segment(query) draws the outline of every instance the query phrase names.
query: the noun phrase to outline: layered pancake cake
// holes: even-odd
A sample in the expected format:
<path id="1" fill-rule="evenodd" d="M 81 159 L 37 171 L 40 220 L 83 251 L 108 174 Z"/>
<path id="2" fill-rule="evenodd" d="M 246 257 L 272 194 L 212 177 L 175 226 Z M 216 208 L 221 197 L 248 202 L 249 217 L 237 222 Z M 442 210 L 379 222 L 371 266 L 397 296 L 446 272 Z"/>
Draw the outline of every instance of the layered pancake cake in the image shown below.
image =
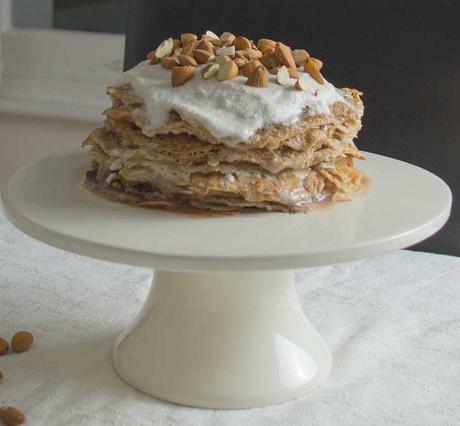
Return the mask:
<path id="1" fill-rule="evenodd" d="M 244 209 L 259 209 L 271 211 L 304 212 L 320 206 L 351 199 L 365 188 L 367 179 L 354 165 L 354 159 L 365 159 L 353 142 L 361 126 L 363 107 L 359 91 L 347 88 L 339 89 L 326 81 L 321 72 L 323 63 L 303 49 L 292 49 L 281 42 L 268 39 L 253 40 L 227 32 L 219 36 L 208 30 L 202 37 L 186 32 L 178 38 L 168 38 L 135 67 L 123 73 L 116 84 L 107 89 L 113 105 L 105 111 L 106 119 L 103 126 L 92 131 L 83 144 L 90 146 L 91 170 L 87 172 L 86 187 L 103 197 L 137 206 L 194 211 L 238 212 Z"/>

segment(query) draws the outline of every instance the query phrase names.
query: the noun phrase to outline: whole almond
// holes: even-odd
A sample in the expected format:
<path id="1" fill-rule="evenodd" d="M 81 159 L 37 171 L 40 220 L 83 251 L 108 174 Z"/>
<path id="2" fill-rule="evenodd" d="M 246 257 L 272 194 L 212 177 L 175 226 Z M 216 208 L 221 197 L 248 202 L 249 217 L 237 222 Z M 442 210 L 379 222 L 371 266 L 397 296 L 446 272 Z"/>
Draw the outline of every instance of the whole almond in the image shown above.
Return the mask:
<path id="1" fill-rule="evenodd" d="M 197 62 L 192 56 L 180 54 L 177 58 L 180 65 L 187 66 L 197 66 Z"/>
<path id="2" fill-rule="evenodd" d="M 233 60 L 227 55 L 220 55 L 215 58 L 215 62 L 220 65 L 221 65 L 227 62 L 231 62 Z"/>
<path id="3" fill-rule="evenodd" d="M 172 69 L 171 76 L 171 83 L 173 87 L 177 87 L 183 85 L 194 77 L 196 71 L 196 67 L 192 66 L 177 66 Z"/>
<path id="4" fill-rule="evenodd" d="M 0 355 L 6 354 L 9 348 L 9 344 L 7 340 L 1 337 L 0 338 Z"/>
<path id="5" fill-rule="evenodd" d="M 242 55 L 250 60 L 253 59 L 258 59 L 262 57 L 262 53 L 260 50 L 254 49 L 247 49 L 240 51 Z"/>
<path id="6" fill-rule="evenodd" d="M 193 55 L 193 51 L 195 48 L 196 44 L 195 42 L 191 42 L 184 45 L 183 46 L 181 50 L 181 54 L 189 56 L 191 56 Z"/>
<path id="7" fill-rule="evenodd" d="M 248 62 L 248 60 L 243 58 L 235 58 L 234 61 L 240 69 L 244 67 Z"/>
<path id="8" fill-rule="evenodd" d="M 276 57 L 274 53 L 269 53 L 264 55 L 260 58 L 260 62 L 268 69 L 270 69 L 276 67 L 278 63 Z"/>
<path id="9" fill-rule="evenodd" d="M 221 65 L 220 65 L 219 69 L 217 73 L 217 80 L 221 80 L 221 81 L 234 79 L 234 78 L 238 76 L 238 72 L 239 70 L 237 65 L 232 61 L 231 62 L 227 62 Z"/>
<path id="10" fill-rule="evenodd" d="M 20 411 L 16 408 L 11 406 L 0 407 L 0 419 L 5 426 L 16 426 L 25 423 L 26 419 L 25 415 Z"/>
<path id="11" fill-rule="evenodd" d="M 277 60 L 280 65 L 285 65 L 289 68 L 294 68 L 296 67 L 294 59 L 291 52 L 290 48 L 282 43 L 278 42 L 275 47 L 275 55 Z"/>
<path id="12" fill-rule="evenodd" d="M 246 82 L 246 85 L 257 87 L 267 87 L 269 82 L 269 78 L 267 70 L 263 66 L 259 66 L 251 72 Z"/>
<path id="13" fill-rule="evenodd" d="M 224 46 L 224 45 L 220 39 L 211 39 L 210 41 L 214 47 L 215 48 L 219 48 Z"/>
<path id="14" fill-rule="evenodd" d="M 274 47 L 269 46 L 265 46 L 261 49 L 260 49 L 263 55 L 270 53 L 274 53 L 275 49 Z"/>
<path id="15" fill-rule="evenodd" d="M 206 63 L 211 60 L 215 57 L 213 53 L 207 50 L 198 49 L 194 49 L 193 52 L 193 56 L 196 61 L 200 64 L 202 64 Z"/>
<path id="16" fill-rule="evenodd" d="M 289 73 L 287 67 L 283 65 L 283 66 L 280 67 L 276 75 L 276 79 L 277 83 L 284 86 L 288 84 L 290 80 L 290 78 Z"/>
<path id="17" fill-rule="evenodd" d="M 162 57 L 161 60 L 161 64 L 164 68 L 169 69 L 171 69 L 179 64 L 176 58 L 170 57 Z"/>
<path id="18" fill-rule="evenodd" d="M 267 47 L 272 49 L 273 50 L 275 49 L 276 43 L 276 42 L 270 39 L 264 38 L 260 39 L 259 39 L 257 43 L 257 46 L 259 50 L 262 50 Z"/>
<path id="19" fill-rule="evenodd" d="M 251 41 L 245 37 L 241 36 L 237 37 L 236 37 L 232 44 L 234 45 L 236 50 L 240 50 L 251 49 L 252 47 Z"/>
<path id="20" fill-rule="evenodd" d="M 206 50 L 214 54 L 214 48 L 212 43 L 208 41 L 204 40 L 201 41 L 197 43 L 199 44 L 196 45 L 196 49 L 205 50 Z"/>
<path id="21" fill-rule="evenodd" d="M 300 66 L 304 64 L 310 59 L 310 55 L 309 54 L 306 50 L 302 49 L 296 49 L 291 52 L 295 62 L 296 66 Z"/>
<path id="22" fill-rule="evenodd" d="M 310 59 L 313 63 L 318 71 L 320 71 L 321 70 L 323 66 L 323 62 L 320 60 L 316 58 L 310 57 Z"/>
<path id="23" fill-rule="evenodd" d="M 206 66 L 201 70 L 201 74 L 204 79 L 210 79 L 216 76 L 219 69 L 219 64 L 215 63 L 216 64 L 210 64 Z"/>
<path id="24" fill-rule="evenodd" d="M 225 32 L 221 34 L 220 39 L 221 41 L 224 45 L 228 45 L 232 44 L 236 37 L 235 36 L 235 35 L 230 32 Z"/>
<path id="25" fill-rule="evenodd" d="M 172 38 L 170 37 L 162 42 L 157 48 L 155 52 L 156 58 L 160 58 L 171 55 L 173 51 L 173 47 L 174 43 Z"/>
<path id="26" fill-rule="evenodd" d="M 33 336 L 30 332 L 22 330 L 22 331 L 17 332 L 13 337 L 11 343 L 12 348 L 16 352 L 23 352 L 29 349 L 34 341 L 34 337 Z"/>
<path id="27" fill-rule="evenodd" d="M 153 51 L 148 53 L 147 57 L 150 61 L 151 64 L 157 64 L 161 62 L 161 59 L 159 58 L 157 58 L 155 51 Z"/>
<path id="28" fill-rule="evenodd" d="M 258 60 L 256 59 L 249 62 L 244 66 L 242 70 L 242 74 L 247 77 L 257 68 L 263 66 L 263 64 Z"/>
<path id="29" fill-rule="evenodd" d="M 198 38 L 196 34 L 188 33 L 184 33 L 182 34 L 181 35 L 181 41 L 183 45 L 196 43 L 195 42 L 199 39 Z"/>
<path id="30" fill-rule="evenodd" d="M 325 84 L 325 81 L 319 70 L 317 69 L 315 64 L 314 61 L 309 60 L 304 66 L 304 70 L 313 78 L 318 82 L 321 84 Z"/>
<path id="31" fill-rule="evenodd" d="M 298 90 L 305 91 L 307 87 L 308 83 L 308 79 L 307 74 L 302 74 L 295 84 L 295 88 Z"/>

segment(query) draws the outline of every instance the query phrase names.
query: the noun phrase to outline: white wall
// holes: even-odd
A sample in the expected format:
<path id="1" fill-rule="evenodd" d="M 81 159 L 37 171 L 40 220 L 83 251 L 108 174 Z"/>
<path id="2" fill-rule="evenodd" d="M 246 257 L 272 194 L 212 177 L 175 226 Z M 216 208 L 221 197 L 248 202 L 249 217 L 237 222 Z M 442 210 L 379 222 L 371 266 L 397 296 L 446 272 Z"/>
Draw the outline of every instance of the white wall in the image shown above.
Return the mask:
<path id="1" fill-rule="evenodd" d="M 0 189 L 8 177 L 20 166 L 51 151 L 67 147 L 80 147 L 83 140 L 88 134 L 92 128 L 98 126 L 93 122 L 82 122 L 76 121 L 34 117 L 22 115 L 0 114 Z"/>

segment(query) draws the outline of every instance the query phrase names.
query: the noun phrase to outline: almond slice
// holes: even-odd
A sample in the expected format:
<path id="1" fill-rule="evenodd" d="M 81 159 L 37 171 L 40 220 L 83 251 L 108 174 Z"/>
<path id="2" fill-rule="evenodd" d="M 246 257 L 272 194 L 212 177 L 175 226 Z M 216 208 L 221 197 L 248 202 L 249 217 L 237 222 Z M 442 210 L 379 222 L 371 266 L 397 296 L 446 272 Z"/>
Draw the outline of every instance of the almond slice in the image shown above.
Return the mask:
<path id="1" fill-rule="evenodd" d="M 227 62 L 222 65 L 221 64 L 217 73 L 217 80 L 223 81 L 224 80 L 230 80 L 236 78 L 239 70 L 237 65 L 232 61 L 231 62 Z"/>
<path id="2" fill-rule="evenodd" d="M 290 48 L 282 43 L 278 42 L 275 47 L 275 55 L 277 60 L 280 65 L 285 65 L 289 68 L 294 68 L 296 67 L 294 59 L 291 52 Z"/>
<path id="3" fill-rule="evenodd" d="M 323 66 L 323 62 L 320 60 L 316 58 L 310 57 L 310 59 L 314 64 L 317 70 L 319 71 L 321 70 Z"/>
<path id="4" fill-rule="evenodd" d="M 181 41 L 183 45 L 189 44 L 192 43 L 192 44 L 196 42 L 198 39 L 197 35 L 192 33 L 184 33 L 182 34 L 181 35 Z"/>
<path id="5" fill-rule="evenodd" d="M 171 55 L 173 48 L 174 43 L 172 38 L 170 37 L 162 42 L 157 48 L 155 52 L 156 58 L 160 58 Z"/>
<path id="6" fill-rule="evenodd" d="M 251 41 L 245 37 L 241 36 L 237 37 L 236 37 L 232 43 L 234 45 L 236 50 L 240 50 L 251 49 L 252 47 Z"/>
<path id="7" fill-rule="evenodd" d="M 234 56 L 235 54 L 235 46 L 229 46 L 217 49 L 216 50 L 216 54 L 219 55 L 223 55 Z"/>
<path id="8" fill-rule="evenodd" d="M 302 74 L 299 79 L 298 78 L 295 84 L 295 88 L 298 90 L 305 91 L 308 85 L 308 79 L 307 74 Z"/>
<path id="9" fill-rule="evenodd" d="M 295 62 L 296 66 L 300 66 L 304 64 L 310 59 L 310 55 L 309 54 L 306 50 L 302 49 L 296 49 L 291 52 Z"/>
<path id="10" fill-rule="evenodd" d="M 267 87 L 269 82 L 269 78 L 267 70 L 263 66 L 259 66 L 251 72 L 246 82 L 246 85 L 257 87 Z"/>
<path id="11" fill-rule="evenodd" d="M 213 32 L 209 30 L 207 30 L 205 34 L 205 35 L 214 39 L 219 39 L 219 37 Z"/>
<path id="12" fill-rule="evenodd" d="M 206 66 L 201 70 L 201 74 L 204 79 L 210 79 L 216 76 L 219 69 L 219 64 L 215 63 L 216 64 L 210 64 Z"/>
<path id="13" fill-rule="evenodd" d="M 225 45 L 229 45 L 232 44 L 236 37 L 235 35 L 230 32 L 225 32 L 221 34 L 220 38 L 221 42 Z"/>
<path id="14" fill-rule="evenodd" d="M 196 60 L 191 56 L 187 55 L 179 54 L 177 57 L 177 59 L 180 65 L 187 66 L 196 66 L 198 65 Z"/>
<path id="15" fill-rule="evenodd" d="M 220 65 L 221 65 L 227 62 L 231 62 L 233 60 L 227 55 L 220 55 L 215 58 L 215 62 Z"/>
<path id="16" fill-rule="evenodd" d="M 202 64 L 206 63 L 211 60 L 214 59 L 215 55 L 214 54 L 207 50 L 198 49 L 194 49 L 193 52 L 193 56 L 198 63 Z"/>
<path id="17" fill-rule="evenodd" d="M 196 67 L 190 66 L 176 66 L 172 68 L 171 77 L 171 83 L 173 87 L 177 87 L 183 85 L 194 77 L 196 71 Z"/>
<path id="18" fill-rule="evenodd" d="M 257 68 L 263 66 L 263 64 L 258 60 L 256 59 L 249 62 L 244 66 L 242 70 L 242 74 L 247 77 Z"/>
<path id="19" fill-rule="evenodd" d="M 161 58 L 161 64 L 164 68 L 169 69 L 171 69 L 179 64 L 176 58 L 166 56 Z"/>
<path id="20" fill-rule="evenodd" d="M 155 51 L 151 51 L 153 52 L 148 53 L 147 57 L 150 61 L 150 64 L 157 64 L 161 62 L 161 59 L 157 57 Z"/>
<path id="21" fill-rule="evenodd" d="M 276 79 L 277 83 L 283 86 L 287 85 L 289 83 L 290 79 L 289 73 L 287 67 L 284 65 L 278 69 L 278 71 L 276 75 Z"/>
<path id="22" fill-rule="evenodd" d="M 321 84 L 325 84 L 325 81 L 319 70 L 317 69 L 314 61 L 309 60 L 304 66 L 304 70 L 313 78 L 318 82 Z"/>

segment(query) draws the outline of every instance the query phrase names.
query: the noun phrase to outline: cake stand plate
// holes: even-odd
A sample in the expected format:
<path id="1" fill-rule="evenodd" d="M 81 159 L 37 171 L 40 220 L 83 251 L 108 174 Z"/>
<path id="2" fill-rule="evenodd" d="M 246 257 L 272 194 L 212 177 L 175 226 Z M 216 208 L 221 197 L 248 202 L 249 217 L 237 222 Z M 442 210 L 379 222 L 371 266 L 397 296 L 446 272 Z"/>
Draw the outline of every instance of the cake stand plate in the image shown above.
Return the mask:
<path id="1" fill-rule="evenodd" d="M 186 405 L 215 408 L 243 408 L 274 404 L 301 396 L 318 386 L 327 376 L 331 366 L 331 355 L 327 345 L 304 314 L 296 294 L 293 269 L 335 263 L 379 254 L 411 245 L 435 233 L 448 220 L 451 204 L 451 192 L 442 180 L 421 168 L 396 160 L 368 153 L 368 160 L 359 165 L 373 181 L 366 194 L 355 200 L 305 214 L 247 213 L 235 216 L 202 216 L 136 208 L 104 200 L 81 187 L 88 164 L 87 155 L 79 150 L 53 154 L 21 168 L 8 182 L 2 194 L 5 211 L 11 222 L 27 234 L 50 245 L 76 253 L 110 261 L 155 268 L 154 281 L 145 305 L 133 323 L 116 341 L 113 354 L 115 368 L 124 380 L 139 390 L 165 400 Z"/>

